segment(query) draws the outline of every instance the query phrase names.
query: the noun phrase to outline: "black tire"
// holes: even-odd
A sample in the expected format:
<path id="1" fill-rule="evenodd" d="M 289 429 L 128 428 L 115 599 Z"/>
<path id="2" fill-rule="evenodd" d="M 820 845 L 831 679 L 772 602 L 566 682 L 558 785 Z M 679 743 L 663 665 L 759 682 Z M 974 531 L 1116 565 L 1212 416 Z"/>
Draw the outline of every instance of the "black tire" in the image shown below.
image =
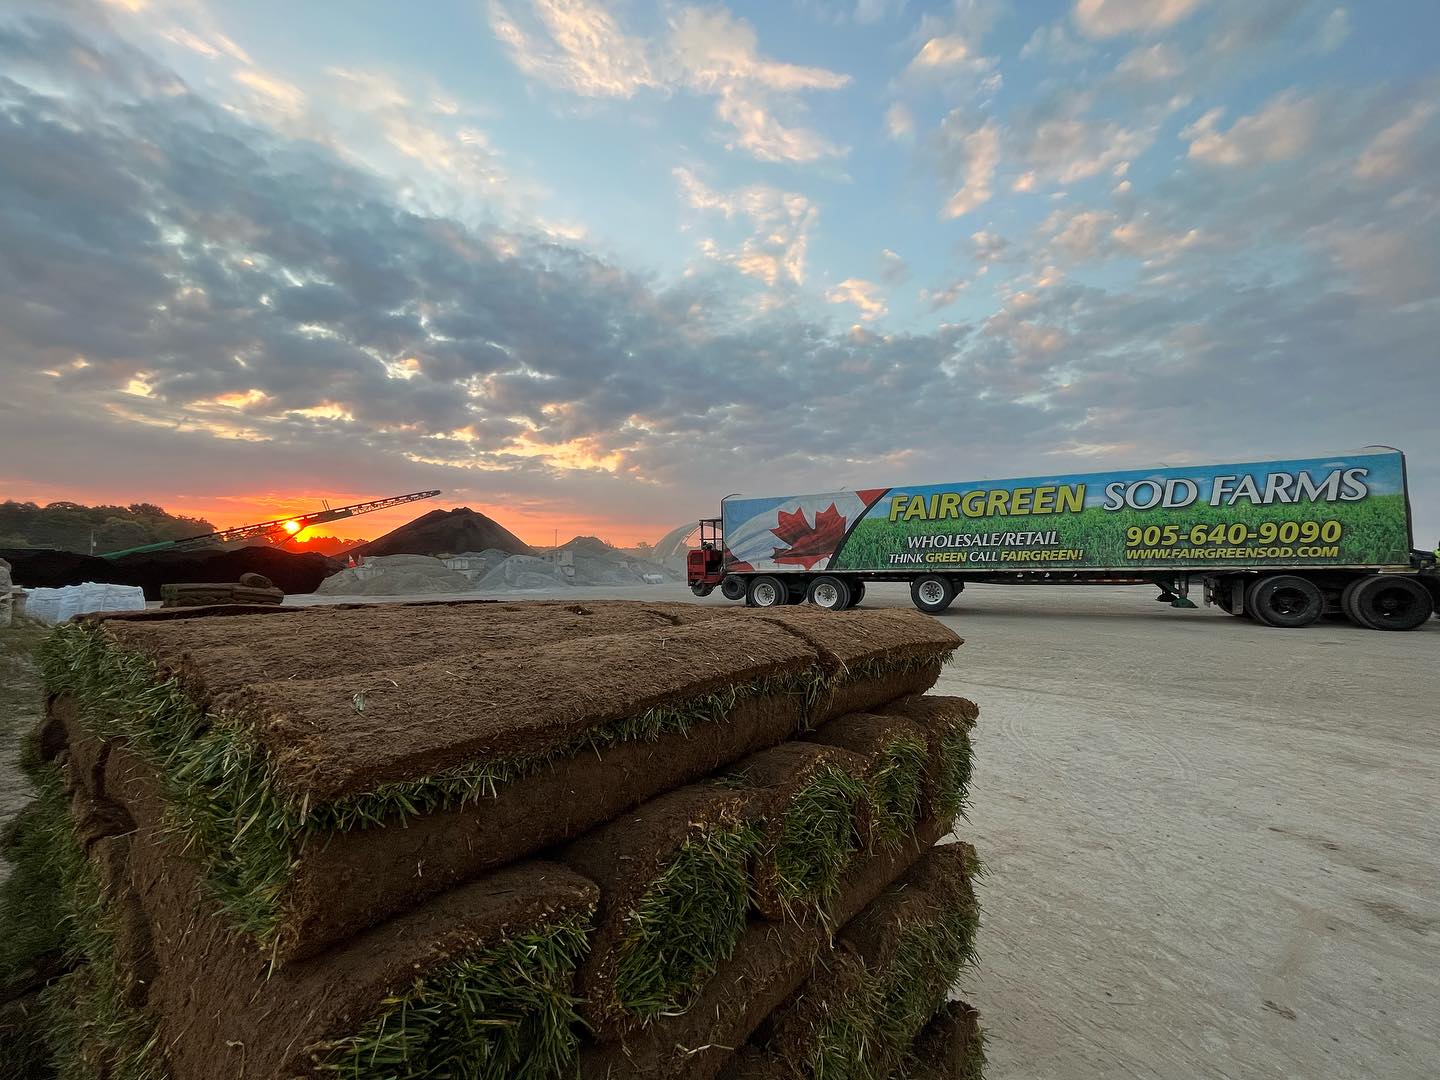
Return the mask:
<path id="1" fill-rule="evenodd" d="M 698 597 L 706 597 L 714 590 L 714 585 L 707 583 L 695 583 L 690 586 L 692 593 Z"/>
<path id="2" fill-rule="evenodd" d="M 1352 598 L 1352 607 L 1369 627 L 1379 630 L 1412 630 L 1428 621 L 1434 609 L 1432 597 L 1423 585 L 1408 575 L 1388 574 L 1376 574 L 1362 579 Z"/>
<path id="3" fill-rule="evenodd" d="M 1347 583 L 1341 593 L 1340 602 L 1341 611 L 1350 622 L 1359 627 L 1366 629 L 1374 629 L 1361 616 L 1354 607 L 1354 596 L 1359 587 L 1366 579 L 1365 577 L 1356 577 Z"/>
<path id="4" fill-rule="evenodd" d="M 751 607 L 768 608 L 784 606 L 790 602 L 787 583 L 775 576 L 761 575 L 750 580 L 746 595 L 746 604 Z"/>
<path id="5" fill-rule="evenodd" d="M 1258 621 L 1275 628 L 1300 628 L 1314 624 L 1324 612 L 1324 597 L 1318 586 L 1307 578 L 1296 575 L 1272 575 L 1260 579 L 1248 592 L 1247 607 L 1251 607 Z"/>
<path id="6" fill-rule="evenodd" d="M 1256 578 L 1248 583 L 1244 588 L 1243 601 L 1244 616 L 1262 625 L 1269 625 L 1260 615 L 1256 598 L 1256 592 L 1265 578 Z"/>
<path id="7" fill-rule="evenodd" d="M 847 581 L 850 589 L 850 599 L 846 609 L 857 607 L 863 600 L 865 593 L 865 581 L 858 579 Z"/>
<path id="8" fill-rule="evenodd" d="M 745 578 L 734 575 L 727 575 L 721 580 L 720 588 L 722 595 L 729 600 L 741 600 L 747 595 L 747 582 Z"/>
<path id="9" fill-rule="evenodd" d="M 810 581 L 806 595 L 806 601 L 812 605 L 828 610 L 837 611 L 843 610 L 851 605 L 851 589 L 848 583 L 842 579 L 828 575 L 822 575 Z"/>
<path id="10" fill-rule="evenodd" d="M 954 600 L 956 593 L 955 585 L 950 579 L 937 575 L 926 575 L 911 582 L 910 590 L 913 604 L 920 611 L 936 615 L 946 610 Z"/>

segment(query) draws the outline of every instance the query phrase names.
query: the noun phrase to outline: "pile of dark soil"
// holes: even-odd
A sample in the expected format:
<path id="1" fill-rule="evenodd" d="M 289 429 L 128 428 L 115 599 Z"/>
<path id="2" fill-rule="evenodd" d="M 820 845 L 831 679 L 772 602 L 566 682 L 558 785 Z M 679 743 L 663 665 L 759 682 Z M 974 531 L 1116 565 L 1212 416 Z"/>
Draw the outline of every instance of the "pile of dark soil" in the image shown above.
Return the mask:
<path id="1" fill-rule="evenodd" d="M 463 507 L 452 510 L 434 510 L 366 544 L 351 548 L 346 554 L 358 557 L 403 554 L 441 556 L 496 549 L 512 554 L 533 555 L 531 548 L 498 523 L 484 514 Z"/>
<path id="2" fill-rule="evenodd" d="M 580 1075 L 712 1077 L 818 969 L 849 964 L 854 984 L 886 1016 L 904 1014 L 916 1034 L 944 998 L 938 969 L 905 968 L 917 992 L 894 1004 L 842 933 L 953 825 L 938 809 L 965 798 L 943 756 L 974 720 L 973 705 L 929 708 L 920 697 L 960 641 L 921 614 L 766 612 L 678 605 L 454 602 L 93 615 L 56 631 L 41 658 L 50 698 L 38 739 L 58 824 L 42 834 L 69 853 L 58 885 L 77 944 L 45 1005 L 66 1075 L 280 1076 L 551 1078 Z M 826 1045 L 828 1022 L 790 1023 L 796 1044 Z M 857 701 L 873 715 L 842 716 Z"/>
<path id="3" fill-rule="evenodd" d="M 55 588 L 89 582 L 138 586 L 144 589 L 146 600 L 161 600 L 161 585 L 173 583 L 235 583 L 246 573 L 262 574 L 287 594 L 311 594 L 325 578 L 343 568 L 342 562 L 312 553 L 293 553 L 272 547 L 253 546 L 232 550 L 175 551 L 140 554 L 112 560 L 60 551 L 5 549 L 0 555 L 11 562 L 14 584 L 30 588 Z"/>

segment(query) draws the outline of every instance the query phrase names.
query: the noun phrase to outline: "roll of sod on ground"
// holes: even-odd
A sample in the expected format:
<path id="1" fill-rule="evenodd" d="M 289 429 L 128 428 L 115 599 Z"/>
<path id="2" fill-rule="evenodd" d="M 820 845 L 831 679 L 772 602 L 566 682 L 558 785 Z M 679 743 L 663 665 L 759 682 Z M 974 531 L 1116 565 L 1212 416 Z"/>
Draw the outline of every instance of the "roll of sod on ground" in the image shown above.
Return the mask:
<path id="1" fill-rule="evenodd" d="M 929 618 L 912 612 L 749 611 L 686 605 L 467 603 L 94 617 L 56 631 L 42 661 L 51 695 L 33 763 L 44 794 L 24 818 L 25 886 L 52 933 L 4 899 L 0 938 L 18 927 L 34 985 L 50 982 L 35 1007 L 62 1080 L 341 1077 L 355 1080 L 633 1078 L 708 1080 L 747 1061 L 804 1070 L 845 1059 L 892 1072 L 944 1059 L 955 1039 L 917 1042 L 974 937 L 968 866 L 947 875 L 929 852 L 968 798 L 972 703 L 922 696 L 960 640 Z"/>
<path id="2" fill-rule="evenodd" d="M 645 800 L 825 722 L 843 708 L 869 707 L 927 689 L 959 640 L 941 625 L 908 612 L 837 613 L 827 626 L 803 612 L 769 615 L 715 608 L 704 619 L 640 605 L 496 605 L 471 603 L 316 609 L 216 618 L 108 618 L 60 628 L 45 650 L 43 669 L 62 721 L 105 739 L 123 739 L 158 771 L 170 819 L 202 864 L 205 888 L 278 965 L 312 954 L 441 890 L 586 831 Z"/>

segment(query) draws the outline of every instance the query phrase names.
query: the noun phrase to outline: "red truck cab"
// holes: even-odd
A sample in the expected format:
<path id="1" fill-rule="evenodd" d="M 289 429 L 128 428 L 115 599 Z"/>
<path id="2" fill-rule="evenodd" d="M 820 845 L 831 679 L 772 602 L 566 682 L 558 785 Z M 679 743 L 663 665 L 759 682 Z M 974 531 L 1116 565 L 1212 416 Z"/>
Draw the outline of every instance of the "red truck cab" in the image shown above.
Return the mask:
<path id="1" fill-rule="evenodd" d="M 687 583 L 696 596 L 706 596 L 720 583 L 724 575 L 723 562 L 723 543 L 720 518 L 701 520 L 699 524 L 699 547 L 690 549 L 687 554 Z"/>

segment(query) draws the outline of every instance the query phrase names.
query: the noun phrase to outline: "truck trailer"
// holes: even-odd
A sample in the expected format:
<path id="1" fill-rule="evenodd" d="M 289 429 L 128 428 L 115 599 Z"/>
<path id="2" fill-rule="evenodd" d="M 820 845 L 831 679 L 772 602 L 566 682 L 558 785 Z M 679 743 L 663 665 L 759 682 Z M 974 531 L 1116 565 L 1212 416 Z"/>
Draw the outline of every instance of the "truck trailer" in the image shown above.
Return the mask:
<path id="1" fill-rule="evenodd" d="M 719 517 L 700 521 L 700 546 L 688 552 L 687 581 L 697 597 L 719 589 L 726 598 L 762 608 L 802 602 L 839 611 L 860 603 L 868 581 L 909 582 L 913 604 L 924 612 L 942 613 L 969 583 L 1008 584 L 1154 585 L 1172 607 L 1195 608 L 1189 594 L 1199 584 L 1206 602 L 1272 627 L 1299 628 L 1333 613 L 1370 629 L 1414 629 L 1440 608 L 1440 579 L 1434 555 L 1414 549 L 1404 454 L 1387 446 L 1311 458 L 835 491 L 766 497 L 726 496 Z"/>

